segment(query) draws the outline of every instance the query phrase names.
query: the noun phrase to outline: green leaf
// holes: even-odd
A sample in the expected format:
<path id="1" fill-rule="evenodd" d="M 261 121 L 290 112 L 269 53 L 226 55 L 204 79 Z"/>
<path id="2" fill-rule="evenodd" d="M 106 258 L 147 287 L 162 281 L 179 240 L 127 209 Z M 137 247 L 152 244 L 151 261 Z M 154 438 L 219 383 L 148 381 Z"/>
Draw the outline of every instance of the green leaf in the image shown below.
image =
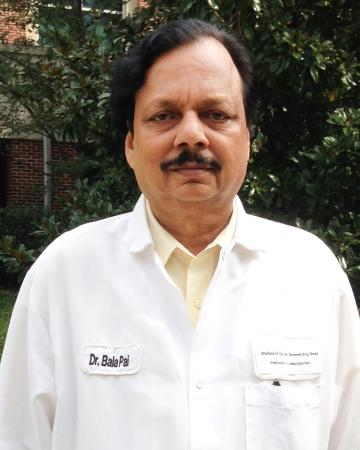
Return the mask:
<path id="1" fill-rule="evenodd" d="M 188 12 L 191 8 L 193 6 L 194 0 L 181 0 L 180 3 L 179 7 L 181 12 L 184 13 Z"/>
<path id="2" fill-rule="evenodd" d="M 319 79 L 319 74 L 317 68 L 314 66 L 313 65 L 310 69 L 310 73 L 312 78 L 315 82 L 316 83 L 318 83 Z"/>
<path id="3" fill-rule="evenodd" d="M 219 10 L 219 6 L 216 2 L 215 0 L 207 0 L 208 5 L 214 10 L 217 10 L 215 11 Z"/>

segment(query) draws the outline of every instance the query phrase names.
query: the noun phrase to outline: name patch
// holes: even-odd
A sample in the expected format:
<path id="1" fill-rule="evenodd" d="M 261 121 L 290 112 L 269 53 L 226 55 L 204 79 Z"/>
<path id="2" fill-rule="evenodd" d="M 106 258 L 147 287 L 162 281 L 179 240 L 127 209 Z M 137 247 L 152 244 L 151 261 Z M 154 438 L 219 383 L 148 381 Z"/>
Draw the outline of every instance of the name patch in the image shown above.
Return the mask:
<path id="1" fill-rule="evenodd" d="M 270 336 L 265 336 L 254 339 L 252 343 L 252 349 L 255 375 L 261 379 L 305 380 L 309 380 L 317 378 L 321 375 L 321 354 L 319 342 L 315 339 L 311 338 L 286 338 Z"/>
<path id="2" fill-rule="evenodd" d="M 81 358 L 81 366 L 83 371 L 88 374 L 119 375 L 133 374 L 139 371 L 141 364 L 141 349 L 135 344 L 131 344 L 127 345 L 111 347 L 107 346 L 88 345 L 83 348 Z"/>

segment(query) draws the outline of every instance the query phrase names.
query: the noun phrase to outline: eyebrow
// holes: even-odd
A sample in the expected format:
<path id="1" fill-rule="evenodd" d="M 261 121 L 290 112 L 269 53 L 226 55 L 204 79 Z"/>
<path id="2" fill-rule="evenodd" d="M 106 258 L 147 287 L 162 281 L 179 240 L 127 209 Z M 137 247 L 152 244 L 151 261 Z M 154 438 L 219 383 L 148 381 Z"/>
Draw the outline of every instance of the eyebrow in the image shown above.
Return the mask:
<path id="1" fill-rule="evenodd" d="M 202 100 L 201 101 L 199 106 L 202 108 L 206 108 L 213 107 L 219 105 L 226 105 L 230 107 L 235 106 L 232 98 L 224 95 L 218 95 L 216 96 L 208 97 Z M 153 108 L 170 109 L 178 107 L 178 102 L 170 100 L 166 98 L 159 96 L 151 101 L 147 106 L 147 108 Z"/>

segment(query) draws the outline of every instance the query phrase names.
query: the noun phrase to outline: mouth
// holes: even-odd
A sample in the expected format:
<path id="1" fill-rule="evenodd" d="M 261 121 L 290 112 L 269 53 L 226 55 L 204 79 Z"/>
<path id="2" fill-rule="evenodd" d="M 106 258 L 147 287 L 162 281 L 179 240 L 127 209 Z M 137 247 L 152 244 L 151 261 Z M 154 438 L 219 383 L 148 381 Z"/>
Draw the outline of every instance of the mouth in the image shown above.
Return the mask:
<path id="1" fill-rule="evenodd" d="M 191 164 L 185 164 L 180 166 L 176 166 L 169 168 L 169 172 L 186 180 L 196 182 L 200 182 L 209 176 L 215 173 L 212 167 L 207 165 Z"/>

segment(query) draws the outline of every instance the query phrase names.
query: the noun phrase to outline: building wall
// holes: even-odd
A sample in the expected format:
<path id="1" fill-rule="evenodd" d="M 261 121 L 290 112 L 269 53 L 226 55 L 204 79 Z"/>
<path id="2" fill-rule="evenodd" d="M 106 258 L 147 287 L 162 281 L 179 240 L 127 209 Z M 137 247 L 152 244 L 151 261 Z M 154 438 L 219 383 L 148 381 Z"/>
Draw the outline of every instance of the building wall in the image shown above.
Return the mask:
<path id="1" fill-rule="evenodd" d="M 44 193 L 43 178 L 44 174 L 43 159 L 43 147 L 42 141 L 22 139 L 11 139 L 6 142 L 7 164 L 6 206 L 42 206 Z M 73 179 L 68 173 L 64 173 L 58 176 L 54 170 L 55 175 L 52 176 L 52 209 L 56 210 L 60 210 L 67 198 L 68 192 L 73 185 Z M 76 156 L 75 148 L 70 144 L 58 143 L 54 143 L 51 148 L 52 154 L 52 159 L 54 163 L 64 160 L 69 164 Z"/>
<path id="2" fill-rule="evenodd" d="M 9 140 L 6 145 L 7 161 L 7 183 L 6 190 L 7 206 L 19 206 L 42 205 L 43 201 L 43 179 L 42 156 L 42 147 L 40 141 L 18 140 Z"/>
<path id="3" fill-rule="evenodd" d="M 25 38 L 26 34 L 26 29 L 24 21 L 17 13 L 16 15 L 12 12 L 7 11 L 0 6 L 0 35 L 5 34 L 4 39 L 4 43 L 14 43 L 18 39 Z"/>
<path id="4" fill-rule="evenodd" d="M 138 5 L 136 5 L 140 8 L 141 8 L 145 7 L 145 9 L 148 5 L 147 1 L 145 1 L 139 0 L 138 3 Z"/>

